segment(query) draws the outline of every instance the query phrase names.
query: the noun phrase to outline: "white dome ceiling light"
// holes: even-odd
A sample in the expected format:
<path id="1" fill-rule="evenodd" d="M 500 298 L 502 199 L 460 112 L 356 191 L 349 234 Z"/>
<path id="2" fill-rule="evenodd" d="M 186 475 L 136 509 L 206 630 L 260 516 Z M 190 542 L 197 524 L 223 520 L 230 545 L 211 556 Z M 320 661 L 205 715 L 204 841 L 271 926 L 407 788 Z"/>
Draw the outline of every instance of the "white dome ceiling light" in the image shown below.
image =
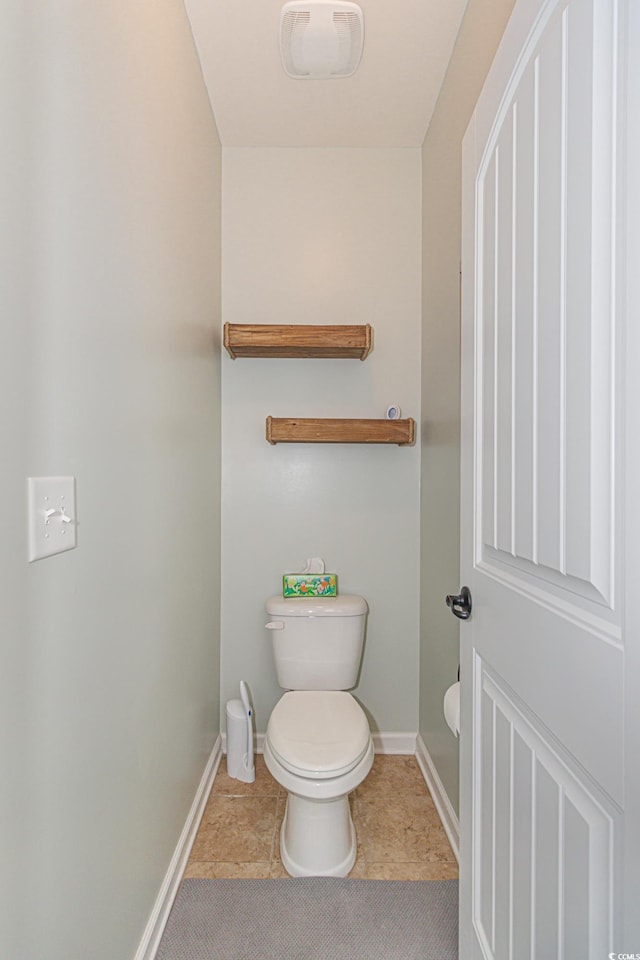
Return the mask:
<path id="1" fill-rule="evenodd" d="M 364 36 L 364 22 L 361 8 L 355 3 L 344 0 L 311 0 L 307 2 L 293 0 L 282 7 L 280 22 L 280 48 L 284 70 L 289 77 L 305 79 L 328 79 L 349 77 L 356 71 L 361 58 Z"/>

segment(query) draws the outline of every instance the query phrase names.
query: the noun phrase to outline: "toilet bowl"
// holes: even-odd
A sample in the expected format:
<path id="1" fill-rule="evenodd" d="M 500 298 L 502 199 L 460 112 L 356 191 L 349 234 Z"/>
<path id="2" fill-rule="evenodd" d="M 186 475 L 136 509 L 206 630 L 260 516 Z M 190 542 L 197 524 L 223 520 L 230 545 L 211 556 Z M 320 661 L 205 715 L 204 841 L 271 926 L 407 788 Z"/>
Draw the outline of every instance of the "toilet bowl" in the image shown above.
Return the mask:
<path id="1" fill-rule="evenodd" d="M 264 760 L 271 774 L 288 791 L 287 804 L 280 837 L 280 852 L 283 865 L 291 876 L 347 876 L 355 861 L 357 849 L 355 830 L 350 812 L 348 796 L 365 778 L 372 766 L 374 750 L 366 716 L 351 694 L 343 691 L 292 691 L 284 694 L 271 714 L 264 742 Z"/>

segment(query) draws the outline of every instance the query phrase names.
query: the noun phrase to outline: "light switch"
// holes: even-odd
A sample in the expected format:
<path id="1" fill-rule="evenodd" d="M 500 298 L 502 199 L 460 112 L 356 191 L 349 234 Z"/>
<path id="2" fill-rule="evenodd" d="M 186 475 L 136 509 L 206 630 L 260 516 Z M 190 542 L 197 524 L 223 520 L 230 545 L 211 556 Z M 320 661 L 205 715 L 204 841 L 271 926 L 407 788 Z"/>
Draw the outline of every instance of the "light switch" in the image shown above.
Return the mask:
<path id="1" fill-rule="evenodd" d="M 75 477 L 39 477 L 28 479 L 28 558 L 30 562 L 72 549 L 76 547 Z"/>

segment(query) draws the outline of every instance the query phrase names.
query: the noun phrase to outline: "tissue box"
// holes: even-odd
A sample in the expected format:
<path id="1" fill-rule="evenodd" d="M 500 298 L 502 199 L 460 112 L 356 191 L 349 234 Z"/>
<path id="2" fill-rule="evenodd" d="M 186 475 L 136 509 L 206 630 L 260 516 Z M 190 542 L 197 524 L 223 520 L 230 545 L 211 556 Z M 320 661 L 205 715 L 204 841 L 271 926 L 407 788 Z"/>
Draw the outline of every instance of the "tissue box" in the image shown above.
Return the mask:
<path id="1" fill-rule="evenodd" d="M 283 579 L 283 597 L 331 597 L 337 595 L 337 574 L 284 574 Z"/>

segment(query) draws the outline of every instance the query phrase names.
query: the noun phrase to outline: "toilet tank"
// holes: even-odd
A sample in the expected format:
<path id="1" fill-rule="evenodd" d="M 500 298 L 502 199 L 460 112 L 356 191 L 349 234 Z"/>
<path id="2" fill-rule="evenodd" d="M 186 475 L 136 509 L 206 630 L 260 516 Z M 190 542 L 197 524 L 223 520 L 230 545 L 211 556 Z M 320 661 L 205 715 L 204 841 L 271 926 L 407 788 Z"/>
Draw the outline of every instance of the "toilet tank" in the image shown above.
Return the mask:
<path id="1" fill-rule="evenodd" d="M 368 608 L 365 599 L 354 594 L 327 598 L 284 598 L 280 596 L 270 597 L 265 605 L 270 619 L 266 626 L 270 632 L 278 682 L 281 687 L 290 690 L 347 690 L 356 686 L 362 652 Z"/>

